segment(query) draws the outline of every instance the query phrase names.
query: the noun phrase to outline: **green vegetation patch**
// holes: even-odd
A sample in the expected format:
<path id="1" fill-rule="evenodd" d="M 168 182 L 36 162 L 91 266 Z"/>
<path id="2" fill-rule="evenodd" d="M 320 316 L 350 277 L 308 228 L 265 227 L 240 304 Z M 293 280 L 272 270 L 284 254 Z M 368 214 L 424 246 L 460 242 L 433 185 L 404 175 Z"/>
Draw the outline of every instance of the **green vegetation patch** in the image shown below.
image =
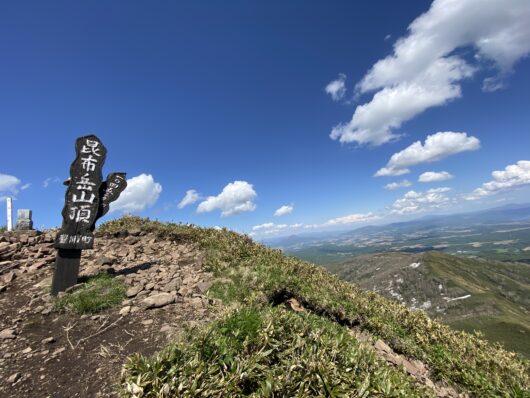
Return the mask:
<path id="1" fill-rule="evenodd" d="M 373 352 L 363 347 L 339 325 L 310 313 L 294 313 L 281 308 L 247 306 L 233 312 L 200 332 L 192 331 L 180 342 L 171 346 L 152 358 L 136 355 L 130 358 L 124 368 L 122 379 L 123 386 L 122 395 L 130 397 L 155 397 L 159 396 L 186 397 L 361 397 L 373 396 L 412 397 L 432 397 L 432 391 L 418 385 L 402 371 L 388 366 L 376 358 Z"/>
<path id="2" fill-rule="evenodd" d="M 405 306 L 340 280 L 321 267 L 284 255 L 279 251 L 255 243 L 249 237 L 225 230 L 206 229 L 190 226 L 154 223 L 142 218 L 127 217 L 126 219 L 111 221 L 101 228 L 108 232 L 120 230 L 125 225 L 167 235 L 169 237 L 184 235 L 190 237 L 206 254 L 205 266 L 219 279 L 210 292 L 228 304 L 238 307 L 253 306 L 262 307 L 279 292 L 286 291 L 317 315 L 300 315 L 309 333 L 301 334 L 300 340 L 293 340 L 296 335 L 281 335 L 288 342 L 285 347 L 280 339 L 275 343 L 284 348 L 296 342 L 315 355 L 318 348 L 326 346 L 313 339 L 309 329 L 314 329 L 317 334 L 324 330 L 329 339 L 338 338 L 342 329 L 338 324 L 357 325 L 384 340 L 397 352 L 422 361 L 429 367 L 434 378 L 443 381 L 474 396 L 524 396 L 530 388 L 530 362 L 522 359 L 516 354 L 505 351 L 501 346 L 490 344 L 478 336 L 454 330 L 429 318 L 424 312 L 411 310 Z M 172 348 L 155 361 L 135 359 L 137 366 L 127 365 L 131 376 L 127 380 L 130 393 L 135 393 L 133 382 L 143 391 L 161 395 L 173 387 L 173 376 L 198 396 L 209 396 L 197 390 L 206 378 L 217 377 L 209 374 L 212 365 L 214 375 L 226 365 L 219 364 L 219 357 L 198 357 L 192 346 L 196 344 L 194 339 L 190 348 Z M 249 355 L 237 357 L 252 388 L 262 388 L 261 383 L 273 374 L 280 378 L 285 369 L 280 361 L 267 363 L 267 374 L 261 367 L 263 363 L 257 360 L 252 351 L 246 351 Z M 326 378 L 330 373 L 324 373 L 322 378 L 317 377 L 318 365 L 333 368 L 343 360 L 327 351 L 329 355 L 304 365 L 310 370 L 303 376 L 316 378 L 308 385 L 296 384 L 302 392 L 314 387 L 317 379 L 322 380 L 341 391 L 342 385 Z M 229 388 L 238 385 L 231 371 L 218 380 Z M 278 313 L 274 312 L 264 318 L 262 325 L 275 324 Z M 222 338 L 212 340 L 211 347 L 224 350 Z M 181 374 L 181 367 L 190 361 L 200 370 L 186 364 L 189 373 Z M 349 394 L 355 394 L 356 388 L 349 384 Z M 233 358 L 237 350 L 230 349 L 228 358 Z M 277 366 L 282 371 L 274 373 Z M 153 380 L 165 380 L 162 384 Z M 297 396 L 293 394 L 275 396 Z M 217 337 L 214 327 L 212 334 Z M 297 329 L 291 325 L 295 334 Z M 264 352 L 269 351 L 266 344 Z M 309 396 L 305 392 L 300 396 Z"/>
<path id="3" fill-rule="evenodd" d="M 71 293 L 68 293 L 56 299 L 55 305 L 56 309 L 71 311 L 81 314 L 86 313 L 94 313 L 120 304 L 125 297 L 126 288 L 124 283 L 120 280 L 113 277 L 107 274 L 100 274 L 100 275 L 89 277 L 86 283 L 80 288 Z"/>

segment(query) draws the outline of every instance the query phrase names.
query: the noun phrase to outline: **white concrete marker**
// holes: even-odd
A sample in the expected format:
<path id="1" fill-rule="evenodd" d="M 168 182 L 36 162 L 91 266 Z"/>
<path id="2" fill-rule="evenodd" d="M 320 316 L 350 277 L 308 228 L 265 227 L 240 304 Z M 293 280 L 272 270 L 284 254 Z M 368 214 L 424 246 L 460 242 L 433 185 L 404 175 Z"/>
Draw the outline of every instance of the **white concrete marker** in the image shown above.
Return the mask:
<path id="1" fill-rule="evenodd" d="M 12 219 L 12 199 L 13 198 L 10 197 L 6 198 L 7 218 L 7 229 L 8 231 L 12 231 L 13 226 Z"/>

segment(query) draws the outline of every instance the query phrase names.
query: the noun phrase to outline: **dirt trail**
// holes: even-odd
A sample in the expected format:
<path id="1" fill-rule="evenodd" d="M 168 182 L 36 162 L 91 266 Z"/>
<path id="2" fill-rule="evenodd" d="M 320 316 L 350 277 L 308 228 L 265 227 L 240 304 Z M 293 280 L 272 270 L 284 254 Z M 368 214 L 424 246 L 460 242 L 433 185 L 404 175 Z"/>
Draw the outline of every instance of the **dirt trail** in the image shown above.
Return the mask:
<path id="1" fill-rule="evenodd" d="M 0 397 L 106 397 L 114 395 L 122 365 L 132 353 L 150 355 L 162 348 L 185 328 L 209 322 L 215 312 L 211 301 L 205 295 L 211 276 L 202 270 L 202 254 L 193 245 L 183 242 L 173 242 L 136 231 L 133 237 L 124 232 L 118 237 L 97 238 L 95 249 L 83 252 L 81 275 L 90 275 L 106 272 L 124 281 L 128 287 L 127 298 L 121 306 L 95 315 L 80 315 L 55 311 L 49 293 L 54 253 L 51 247 L 53 235 L 28 236 L 20 235 L 4 236 L 0 243 L 9 248 L 0 253 Z"/>

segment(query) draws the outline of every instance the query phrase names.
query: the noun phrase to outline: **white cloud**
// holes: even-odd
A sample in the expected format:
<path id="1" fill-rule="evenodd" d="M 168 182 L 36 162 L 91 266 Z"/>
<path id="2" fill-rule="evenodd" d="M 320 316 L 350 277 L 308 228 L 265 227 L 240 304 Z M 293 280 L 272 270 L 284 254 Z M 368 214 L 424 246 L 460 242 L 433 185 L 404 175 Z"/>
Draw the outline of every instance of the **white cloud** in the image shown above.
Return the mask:
<path id="1" fill-rule="evenodd" d="M 289 230 L 293 230 L 302 228 L 305 225 L 301 223 L 293 224 L 276 224 L 272 222 L 261 224 L 253 226 L 252 229 L 251 236 L 262 235 L 271 235 L 276 234 L 283 231 Z"/>
<path id="2" fill-rule="evenodd" d="M 184 208 L 184 207 L 194 203 L 200 199 L 200 196 L 198 192 L 192 189 L 193 190 L 187 190 L 185 195 L 181 201 L 179 202 L 178 207 L 180 209 Z"/>
<path id="3" fill-rule="evenodd" d="M 227 184 L 219 195 L 215 196 L 210 196 L 198 205 L 197 213 L 210 212 L 216 209 L 221 210 L 221 216 L 228 216 L 255 210 L 256 206 L 254 202 L 253 202 L 257 195 L 252 185 L 245 181 L 234 181 L 234 182 Z"/>
<path id="4" fill-rule="evenodd" d="M 412 185 L 411 182 L 405 179 L 406 180 L 404 180 L 397 182 L 393 182 L 385 185 L 384 188 L 388 190 L 394 190 L 405 187 L 408 187 Z"/>
<path id="5" fill-rule="evenodd" d="M 21 182 L 21 180 L 14 176 L 0 173 L 0 193 L 11 193 L 16 194 L 18 191 L 18 186 Z"/>
<path id="6" fill-rule="evenodd" d="M 366 222 L 379 219 L 381 217 L 371 213 L 364 214 L 352 214 L 345 216 L 334 218 L 320 224 L 306 224 L 302 223 L 288 224 L 276 224 L 272 222 L 265 223 L 253 226 L 250 234 L 251 236 L 264 235 L 273 235 L 282 232 L 284 233 L 288 231 L 303 229 L 319 229 L 351 224 Z"/>
<path id="7" fill-rule="evenodd" d="M 346 76 L 346 75 L 341 73 L 337 79 L 328 83 L 328 84 L 325 88 L 326 93 L 330 94 L 332 98 L 334 101 L 338 101 L 343 98 L 346 92 L 345 84 Z"/>
<path id="8" fill-rule="evenodd" d="M 328 220 L 328 221 L 323 224 L 323 226 L 343 225 L 348 224 L 364 222 L 379 219 L 380 217 L 370 212 L 365 214 L 352 214 Z"/>
<path id="9" fill-rule="evenodd" d="M 20 189 L 23 190 L 25 190 L 29 188 L 32 184 L 31 183 L 27 183 L 23 185 L 22 185 Z"/>
<path id="10" fill-rule="evenodd" d="M 449 173 L 445 171 L 438 172 L 428 171 L 429 172 L 425 172 L 420 175 L 418 181 L 424 183 L 433 182 L 437 182 L 447 180 L 454 178 L 454 176 Z"/>
<path id="11" fill-rule="evenodd" d="M 486 78 L 482 86 L 486 92 L 502 88 L 504 77 L 512 70 L 514 63 L 530 53 L 530 2 L 526 0 L 487 1 L 481 0 L 435 0 L 428 11 L 417 18 L 410 24 L 408 35 L 397 40 L 392 54 L 374 64 L 357 86 L 358 93 L 377 91 L 370 102 L 358 106 L 350 122 L 336 126 L 330 136 L 343 142 L 354 142 L 361 144 L 381 145 L 399 137 L 393 131 L 418 114 L 431 107 L 442 105 L 461 96 L 460 81 L 473 75 L 476 70 L 493 60 L 499 75 Z M 453 52 L 457 49 L 471 47 L 475 55 L 476 65 L 472 65 Z"/>
<path id="12" fill-rule="evenodd" d="M 46 188 L 52 183 L 57 183 L 61 182 L 61 179 L 59 177 L 55 176 L 56 177 L 50 177 L 46 178 L 43 182 L 43 187 Z"/>
<path id="13" fill-rule="evenodd" d="M 451 155 L 466 151 L 476 150 L 480 148 L 480 141 L 476 137 L 470 136 L 462 132 L 438 132 L 427 137 L 423 145 L 421 141 L 417 141 L 403 150 L 392 155 L 386 166 L 377 171 L 375 176 L 396 176 L 405 174 L 410 172 L 409 167 L 422 163 L 428 163 L 438 161 Z"/>
<path id="14" fill-rule="evenodd" d="M 397 214 L 402 215 L 422 212 L 424 211 L 438 209 L 447 206 L 452 200 L 445 194 L 451 190 L 450 188 L 445 187 L 441 188 L 434 188 L 424 192 L 417 192 L 412 190 L 408 192 L 401 198 L 394 202 L 391 209 L 391 214 Z"/>
<path id="15" fill-rule="evenodd" d="M 330 137 L 343 143 L 355 142 L 361 144 L 380 145 L 396 139 L 400 136 L 391 131 L 398 128 L 406 121 L 430 107 L 444 104 L 450 99 L 460 97 L 460 87 L 453 83 L 461 78 L 471 76 L 472 69 L 463 62 L 453 57 L 446 59 L 442 59 L 432 64 L 428 70 L 424 71 L 423 75 L 416 77 L 413 82 L 407 82 L 394 86 L 386 87 L 375 94 L 371 102 L 358 106 L 350 122 L 337 125 L 332 130 Z"/>
<path id="16" fill-rule="evenodd" d="M 294 209 L 294 206 L 292 205 L 283 205 L 275 211 L 274 216 L 278 217 L 286 215 L 292 213 Z"/>
<path id="17" fill-rule="evenodd" d="M 128 212 L 141 211 L 148 207 L 153 206 L 157 201 L 162 190 L 161 184 L 155 181 L 152 175 L 142 173 L 142 174 L 127 180 L 127 187 L 116 201 L 110 204 L 110 212 L 121 210 L 121 211 Z"/>
<path id="18" fill-rule="evenodd" d="M 492 173 L 493 180 L 485 183 L 480 187 L 475 190 L 470 194 L 463 197 L 467 200 L 475 200 L 495 194 L 501 191 L 508 190 L 521 186 L 530 184 L 530 161 L 526 160 L 521 160 L 514 164 L 506 166 L 504 170 L 494 171 Z"/>

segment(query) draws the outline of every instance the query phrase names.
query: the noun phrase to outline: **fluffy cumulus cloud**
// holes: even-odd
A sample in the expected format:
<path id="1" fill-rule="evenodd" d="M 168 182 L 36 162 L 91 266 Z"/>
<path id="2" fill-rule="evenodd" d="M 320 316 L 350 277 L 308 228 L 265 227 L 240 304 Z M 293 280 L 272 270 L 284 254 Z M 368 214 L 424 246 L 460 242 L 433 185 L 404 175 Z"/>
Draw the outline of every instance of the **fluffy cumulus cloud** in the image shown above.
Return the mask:
<path id="1" fill-rule="evenodd" d="M 162 189 L 161 184 L 155 181 L 152 175 L 148 174 L 142 174 L 127 180 L 127 186 L 118 199 L 110 205 L 110 212 L 117 211 L 130 212 L 141 211 L 154 205 L 158 199 Z"/>
<path id="2" fill-rule="evenodd" d="M 401 198 L 394 202 L 391 208 L 391 214 L 396 214 L 403 215 L 417 213 L 442 208 L 451 203 L 451 200 L 447 194 L 452 188 L 443 187 L 441 188 L 434 188 L 424 192 L 417 192 L 412 190 L 408 192 Z"/>
<path id="3" fill-rule="evenodd" d="M 345 82 L 346 80 L 346 75 L 341 73 L 337 79 L 332 81 L 325 87 L 325 91 L 331 96 L 334 101 L 338 101 L 342 99 L 346 92 Z"/>
<path id="4" fill-rule="evenodd" d="M 329 226 L 342 225 L 358 223 L 370 221 L 375 220 L 380 218 L 380 217 L 370 212 L 364 214 L 360 213 L 356 213 L 345 216 L 340 217 L 331 219 L 324 223 L 323 226 Z"/>
<path id="5" fill-rule="evenodd" d="M 384 188 L 388 190 L 396 190 L 401 188 L 408 187 L 412 185 L 411 182 L 405 179 L 404 180 L 397 182 L 393 182 L 385 185 Z"/>
<path id="6" fill-rule="evenodd" d="M 375 176 L 396 176 L 405 174 L 410 172 L 409 168 L 418 164 L 438 161 L 452 155 L 462 152 L 476 150 L 480 148 L 480 141 L 476 137 L 470 136 L 462 132 L 440 132 L 427 136 L 424 145 L 419 140 L 403 150 L 392 155 L 386 166 L 377 171 Z"/>
<path id="7" fill-rule="evenodd" d="M 485 183 L 480 187 L 475 190 L 470 194 L 463 197 L 467 200 L 477 200 L 497 193 L 501 191 L 507 190 L 526 185 L 530 185 L 530 161 L 526 160 L 521 160 L 515 164 L 509 165 L 503 170 L 493 171 L 492 174 L 493 179 L 490 181 Z"/>
<path id="8" fill-rule="evenodd" d="M 196 191 L 192 189 L 193 190 L 188 190 L 182 200 L 178 203 L 178 208 L 181 209 L 185 207 L 194 203 L 200 199 L 200 194 Z"/>
<path id="9" fill-rule="evenodd" d="M 448 180 L 453 178 L 454 176 L 449 173 L 445 171 L 437 172 L 430 171 L 422 173 L 419 177 L 417 181 L 424 183 L 432 182 L 436 182 Z"/>
<path id="10" fill-rule="evenodd" d="M 21 180 L 14 176 L 0 173 L 0 201 L 4 201 L 7 197 L 16 195 L 19 191 L 19 185 L 21 184 Z"/>
<path id="11" fill-rule="evenodd" d="M 404 122 L 431 107 L 443 105 L 461 96 L 460 81 L 472 76 L 481 66 L 493 61 L 497 69 L 496 75 L 485 79 L 482 86 L 486 92 L 502 88 L 504 79 L 517 61 L 530 53 L 530 2 L 526 0 L 485 1 L 481 0 L 435 0 L 428 11 L 416 18 L 408 28 L 409 34 L 397 40 L 392 54 L 376 62 L 356 87 L 358 94 L 376 92 L 370 101 L 357 107 L 350 122 L 340 124 L 333 129 L 330 135 L 332 139 L 363 144 L 380 145 L 398 138 L 395 132 Z M 460 48 L 471 48 L 475 56 L 476 64 L 472 65 L 454 52 Z"/>
<path id="12" fill-rule="evenodd" d="M 21 180 L 14 176 L 0 173 L 0 193 L 14 193 L 18 192 L 18 187 L 21 182 Z"/>
<path id="13" fill-rule="evenodd" d="M 294 206 L 292 205 L 283 205 L 275 211 L 274 216 L 279 217 L 292 213 L 294 209 Z"/>
<path id="14" fill-rule="evenodd" d="M 210 212 L 216 210 L 216 209 L 221 210 L 221 217 L 229 216 L 241 213 L 255 210 L 256 206 L 254 202 L 257 196 L 257 195 L 252 185 L 245 181 L 234 181 L 234 182 L 227 184 L 223 189 L 221 193 L 216 196 L 210 196 L 200 203 L 197 209 L 198 213 Z"/>

